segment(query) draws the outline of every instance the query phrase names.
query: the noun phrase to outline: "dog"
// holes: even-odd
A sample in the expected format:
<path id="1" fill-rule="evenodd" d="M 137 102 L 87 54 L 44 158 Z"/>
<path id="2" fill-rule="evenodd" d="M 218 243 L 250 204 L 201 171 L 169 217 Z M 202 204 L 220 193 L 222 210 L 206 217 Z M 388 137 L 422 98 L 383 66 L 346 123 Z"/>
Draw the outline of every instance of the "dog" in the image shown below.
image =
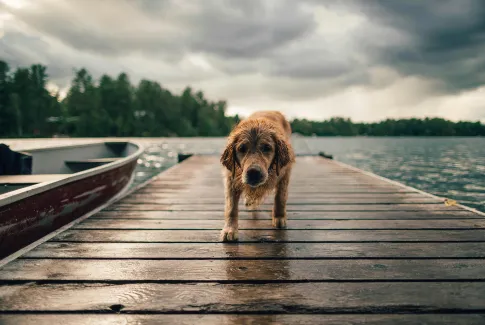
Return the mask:
<path id="1" fill-rule="evenodd" d="M 295 160 L 295 155 L 290 141 L 292 132 L 290 123 L 279 111 L 260 111 L 253 114 L 235 126 L 229 135 L 227 144 L 220 158 L 221 164 L 225 167 L 223 171 L 225 196 L 225 223 L 221 233 L 221 241 L 236 241 L 238 237 L 238 207 L 241 196 L 245 198 L 245 205 L 251 209 L 256 209 L 271 192 L 275 191 L 274 203 L 272 211 L 272 223 L 274 228 L 285 228 L 287 223 L 286 207 L 291 170 Z"/>

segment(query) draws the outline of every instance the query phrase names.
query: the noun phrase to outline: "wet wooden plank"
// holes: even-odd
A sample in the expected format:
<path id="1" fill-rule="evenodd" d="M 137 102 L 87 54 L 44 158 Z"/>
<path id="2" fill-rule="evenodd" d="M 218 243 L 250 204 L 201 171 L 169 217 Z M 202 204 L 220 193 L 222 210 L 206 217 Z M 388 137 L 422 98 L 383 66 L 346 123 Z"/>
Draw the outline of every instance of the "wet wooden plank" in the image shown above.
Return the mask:
<path id="1" fill-rule="evenodd" d="M 473 241 L 480 242 L 485 241 L 485 230 L 282 230 L 244 230 L 239 232 L 239 242 L 357 242 L 442 242 Z M 109 242 L 219 242 L 220 230 L 126 230 L 122 231 L 116 230 L 68 230 L 51 239 L 55 241 Z"/>
<path id="2" fill-rule="evenodd" d="M 73 325 L 89 325 L 93 324 L 104 325 L 134 324 L 139 325 L 170 325 L 174 324 L 187 325 L 197 324 L 202 325 L 249 325 L 272 324 L 284 325 L 289 324 L 313 325 L 317 324 L 330 325 L 360 325 L 364 324 L 373 325 L 391 324 L 396 325 L 413 325 L 417 324 L 438 325 L 483 325 L 485 321 L 485 314 L 471 314 L 463 315 L 455 314 L 419 315 L 406 314 L 394 315 L 372 315 L 368 314 L 348 315 L 321 314 L 317 315 L 303 315 L 281 314 L 263 315 L 241 314 L 181 315 L 168 314 L 158 315 L 136 315 L 124 314 L 110 315 L 88 314 L 44 314 L 0 315 L 0 324 L 5 325 L 50 325 L 54 324 Z"/>
<path id="3" fill-rule="evenodd" d="M 306 188 L 296 189 L 292 189 L 290 195 L 320 195 L 320 194 L 324 195 L 352 194 L 352 193 L 359 194 L 397 194 L 401 193 L 405 194 L 412 193 L 416 193 L 415 191 L 411 191 L 403 188 L 389 187 L 366 187 L 344 186 L 339 186 L 334 188 L 330 188 L 318 189 L 318 191 Z M 205 196 L 209 193 L 204 189 L 199 189 L 195 188 L 191 189 L 185 188 L 176 189 L 168 187 L 161 187 L 149 186 L 151 187 L 141 189 L 135 192 L 140 195 L 149 194 L 170 194 L 175 195 L 175 194 L 195 196 Z M 210 188 L 213 190 L 209 194 L 218 196 L 224 194 L 223 190 L 218 188 Z"/>
<path id="4" fill-rule="evenodd" d="M 455 280 L 485 280 L 485 259 L 443 259 L 431 260 L 411 259 L 407 260 L 385 259 L 369 260 L 365 259 L 333 260 L 291 260 L 287 259 L 267 260 L 138 260 L 51 259 L 17 259 L 0 269 L 0 281 L 12 280 L 35 281 L 47 280 L 78 281 L 214 281 L 348 281 L 430 280 L 434 281 Z"/>
<path id="5" fill-rule="evenodd" d="M 120 259 L 240 259 L 291 259 L 297 258 L 301 259 L 332 258 L 423 258 L 485 258 L 485 242 L 477 243 L 270 243 L 259 243 L 228 245 L 189 243 L 170 244 L 160 243 L 76 243 L 46 242 L 28 253 L 21 258 L 91 258 Z"/>
<path id="6" fill-rule="evenodd" d="M 316 183 L 309 179 L 307 182 L 297 183 L 291 183 L 289 186 L 290 192 L 308 189 L 313 190 L 330 190 L 334 187 L 344 189 L 356 188 L 361 190 L 365 188 L 384 189 L 396 189 L 400 187 L 384 182 L 379 183 L 373 182 L 360 182 L 340 181 Z M 215 181 L 208 183 L 204 182 L 202 183 L 192 182 L 189 180 L 180 180 L 176 182 L 165 182 L 157 184 L 151 184 L 150 188 L 159 189 L 171 188 L 174 189 L 197 190 L 202 191 L 206 189 L 212 189 L 222 185 L 222 177 L 219 181 Z"/>
<path id="7" fill-rule="evenodd" d="M 379 194 L 371 193 L 335 193 L 331 192 L 327 193 L 322 193 L 315 192 L 311 193 L 306 193 L 302 194 L 296 193 L 289 193 L 289 200 L 297 201 L 295 200 L 322 199 L 329 200 L 343 198 L 363 199 L 368 198 L 373 199 L 377 197 L 382 198 L 390 199 L 403 198 L 410 199 L 423 198 L 423 195 L 419 193 L 402 193 L 398 192 L 394 193 L 383 193 Z M 224 197 L 218 194 L 210 193 L 201 193 L 201 196 L 196 197 L 192 194 L 186 194 L 178 192 L 170 193 L 149 193 L 139 194 L 135 192 L 124 199 L 123 201 L 149 198 L 153 200 L 156 199 L 192 199 L 214 201 L 218 203 L 224 202 Z"/>
<path id="8" fill-rule="evenodd" d="M 328 191 L 333 189 L 330 185 L 346 189 L 350 189 L 355 188 L 359 189 L 368 188 L 373 189 L 400 190 L 410 191 L 410 189 L 401 187 L 391 183 L 377 183 L 355 184 L 357 183 L 348 184 L 343 182 L 321 183 L 316 183 L 309 180 L 306 185 L 304 184 L 294 184 L 292 183 L 289 185 L 292 191 L 303 190 L 306 188 L 326 190 Z M 217 188 L 217 190 L 221 190 L 220 186 L 222 185 L 222 176 L 219 180 L 219 185 L 215 182 L 208 184 L 199 180 L 181 180 L 177 183 L 171 184 L 162 180 L 158 183 L 151 183 L 149 187 L 151 189 L 157 189 L 161 190 L 166 189 L 203 190 L 209 188 Z"/>
<path id="9" fill-rule="evenodd" d="M 311 179 L 308 180 L 299 182 L 292 182 L 289 186 L 290 191 L 297 191 L 303 189 L 310 188 L 315 190 L 324 189 L 332 189 L 332 187 L 349 188 L 367 188 L 367 187 L 392 189 L 398 187 L 383 181 L 378 182 L 370 181 L 344 180 L 326 180 L 318 183 Z M 156 184 L 152 184 L 152 188 L 161 188 L 168 187 L 186 189 L 196 189 L 200 190 L 222 186 L 222 176 L 221 179 L 208 182 L 203 182 L 199 179 L 195 181 L 181 179 L 176 181 L 165 181 L 162 183 Z"/>
<path id="10" fill-rule="evenodd" d="M 0 311 L 27 311 L 112 312 L 119 309 L 124 312 L 152 313 L 156 312 L 171 313 L 191 312 L 208 313 L 353 313 L 434 313 L 458 312 L 483 313 L 485 304 L 485 283 L 465 282 L 424 283 L 420 282 L 391 282 L 389 283 L 287 283 L 265 284 L 222 284 L 211 283 L 189 284 L 134 283 L 123 284 L 112 284 L 104 283 L 58 284 L 52 283 L 5 285 L 0 286 Z"/>
<path id="11" fill-rule="evenodd" d="M 287 211 L 313 211 L 317 212 L 326 211 L 424 211 L 429 210 L 440 211 L 461 211 L 462 209 L 458 207 L 448 207 L 443 204 L 363 204 L 341 203 L 339 204 L 317 205 L 291 205 L 287 206 Z M 196 204 L 132 204 L 119 203 L 106 208 L 105 211 L 158 211 L 162 210 L 185 211 L 223 211 L 224 207 L 222 204 L 206 204 L 204 205 Z M 258 211 L 270 211 L 272 207 L 269 203 L 261 206 Z M 245 211 L 250 211 L 241 204 L 240 210 Z"/>
<path id="12" fill-rule="evenodd" d="M 219 325 L 226 324 L 296 324 L 314 324 L 337 325 L 346 324 L 350 325 L 357 324 L 393 324 L 397 325 L 424 324 L 434 325 L 437 324 L 444 325 L 465 324 L 470 325 L 483 324 L 484 318 L 482 314 L 462 315 L 450 314 L 433 316 L 429 315 L 312 315 L 164 315 L 161 317 L 158 315 L 108 315 L 104 316 L 98 315 L 42 315 L 0 315 L 0 320 L 4 325 L 21 324 L 29 325 L 58 324 L 62 318 L 62 323 L 66 325 L 77 324 L 81 325 L 86 324 L 101 324 L 105 325 L 124 324 L 136 324 L 140 325 L 157 324 L 209 324 Z"/>
<path id="13" fill-rule="evenodd" d="M 485 229 L 485 220 L 473 219 L 461 219 L 439 220 L 425 220 L 290 220 L 287 224 L 287 229 L 311 229 L 315 230 L 328 229 L 470 229 L 481 228 Z M 88 219 L 73 227 L 72 229 L 129 229 L 133 230 L 142 229 L 192 229 L 196 230 L 209 229 L 220 230 L 224 224 L 223 220 L 161 220 L 103 219 Z M 239 220 L 239 229 L 274 229 L 270 220 L 259 220 Z"/>
<path id="14" fill-rule="evenodd" d="M 412 204 L 420 204 L 427 203 L 442 204 L 443 200 L 426 197 L 408 197 L 404 196 L 400 197 L 373 197 L 361 198 L 341 196 L 342 197 L 324 198 L 290 198 L 287 202 L 288 206 L 296 205 L 297 206 L 305 205 L 312 206 L 342 204 Z M 195 197 L 166 198 L 159 198 L 147 196 L 143 196 L 135 198 L 128 198 L 122 201 L 125 205 L 133 204 L 172 205 L 205 205 L 218 206 L 223 208 L 224 204 L 224 197 L 216 198 L 199 198 Z M 263 203 L 266 205 L 272 205 L 273 198 L 269 198 Z M 245 204 L 241 200 L 240 204 Z"/>
<path id="15" fill-rule="evenodd" d="M 193 157 L 163 174 L 148 186 L 104 212 L 64 232 L 0 269 L 0 320 L 43 323 L 50 317 L 64 317 L 62 323 L 90 318 L 98 324 L 121 321 L 153 323 L 157 313 L 177 313 L 171 322 L 187 322 L 188 313 L 212 314 L 197 318 L 196 323 L 274 322 L 279 323 L 322 323 L 322 315 L 303 315 L 314 313 L 329 313 L 329 323 L 361 324 L 366 317 L 378 323 L 434 322 L 445 319 L 435 313 L 456 313 L 453 324 L 481 322 L 485 311 L 485 226 L 483 217 L 455 206 L 447 207 L 438 199 L 423 194 L 319 158 L 298 157 L 291 182 L 288 212 L 289 230 L 273 230 L 270 223 L 271 197 L 257 214 L 243 209 L 240 214 L 240 242 L 236 244 L 219 244 L 219 235 L 223 222 L 223 190 L 219 157 Z M 250 315 L 217 315 L 213 313 L 254 314 Z M 138 315 L 107 315 L 118 312 Z M 275 315 L 291 312 L 298 315 Z"/>
<path id="16" fill-rule="evenodd" d="M 367 220 L 381 220 L 385 219 L 412 220 L 416 219 L 421 220 L 448 219 L 473 219 L 484 220 L 484 217 L 466 210 L 456 211 L 429 211 L 412 212 L 408 211 L 332 211 L 324 212 L 302 211 L 291 211 L 286 214 L 289 220 L 297 219 L 308 220 L 316 219 L 319 220 L 352 220 L 356 219 Z M 103 211 L 91 217 L 90 219 L 102 219 L 106 218 L 110 219 L 114 218 L 119 219 L 172 219 L 181 220 L 185 219 L 206 220 L 224 220 L 224 215 L 222 211 Z M 241 211 L 239 215 L 239 220 L 252 220 L 256 219 L 260 220 L 271 219 L 271 212 L 257 212 Z"/>
<path id="17" fill-rule="evenodd" d="M 328 184 L 334 183 L 339 184 L 352 183 L 352 184 L 356 183 L 380 185 L 396 186 L 381 179 L 376 180 L 375 178 L 357 173 L 347 174 L 339 174 L 325 173 L 320 175 L 318 174 L 310 174 L 306 177 L 302 175 L 302 172 L 294 171 L 298 175 L 293 178 L 293 185 L 303 185 L 307 182 L 311 182 L 310 184 L 314 186 L 320 186 L 324 187 Z M 164 176 L 163 178 L 153 181 L 152 185 L 156 186 L 186 184 L 190 186 L 194 185 L 196 183 L 200 185 L 217 185 L 222 179 L 223 173 L 219 175 L 204 175 L 202 178 L 200 175 L 194 174 L 190 176 L 186 175 Z"/>

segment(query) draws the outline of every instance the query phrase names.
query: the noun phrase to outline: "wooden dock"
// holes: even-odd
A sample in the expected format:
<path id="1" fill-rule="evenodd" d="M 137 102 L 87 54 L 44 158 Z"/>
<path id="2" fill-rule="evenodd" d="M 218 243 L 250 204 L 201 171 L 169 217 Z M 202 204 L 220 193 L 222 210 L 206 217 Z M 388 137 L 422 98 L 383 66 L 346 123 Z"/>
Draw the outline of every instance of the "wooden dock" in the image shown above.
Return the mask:
<path id="1" fill-rule="evenodd" d="M 240 243 L 223 244 L 218 241 L 223 222 L 223 190 L 220 165 L 216 156 L 193 156 L 158 176 L 154 181 L 106 209 L 62 232 L 0 268 L 0 324 L 42 325 L 47 324 L 387 324 L 485 324 L 485 215 L 457 205 L 447 206 L 438 198 L 321 157 L 298 157 L 292 176 L 288 209 L 289 222 L 286 230 L 272 230 L 269 212 L 272 204 L 265 204 L 257 214 L 240 208 Z"/>

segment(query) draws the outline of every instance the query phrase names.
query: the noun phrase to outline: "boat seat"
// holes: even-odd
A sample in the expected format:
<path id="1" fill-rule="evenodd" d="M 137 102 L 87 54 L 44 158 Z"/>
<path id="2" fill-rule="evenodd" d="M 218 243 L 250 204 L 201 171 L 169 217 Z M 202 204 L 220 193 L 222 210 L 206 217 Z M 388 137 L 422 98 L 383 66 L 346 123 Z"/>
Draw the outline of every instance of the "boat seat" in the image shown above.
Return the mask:
<path id="1" fill-rule="evenodd" d="M 122 159 L 121 157 L 111 157 L 109 158 L 99 158 L 87 159 L 79 160 L 65 161 L 66 166 L 68 166 L 73 172 L 77 172 L 97 167 L 106 164 L 113 162 L 117 160 Z"/>
<path id="2" fill-rule="evenodd" d="M 46 182 L 58 180 L 63 179 L 70 176 L 70 174 L 39 174 L 37 175 L 0 175 L 0 184 L 33 184 Z"/>

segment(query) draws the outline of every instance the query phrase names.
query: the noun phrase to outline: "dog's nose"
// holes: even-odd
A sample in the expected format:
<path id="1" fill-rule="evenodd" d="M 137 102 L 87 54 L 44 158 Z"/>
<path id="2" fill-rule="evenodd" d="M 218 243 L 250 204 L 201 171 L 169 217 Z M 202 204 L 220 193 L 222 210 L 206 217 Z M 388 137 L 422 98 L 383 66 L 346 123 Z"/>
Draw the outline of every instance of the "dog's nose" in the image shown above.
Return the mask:
<path id="1" fill-rule="evenodd" d="M 262 180 L 263 179 L 263 175 L 260 169 L 256 167 L 252 167 L 248 169 L 246 173 L 246 180 L 249 185 L 255 185 L 259 184 Z"/>

